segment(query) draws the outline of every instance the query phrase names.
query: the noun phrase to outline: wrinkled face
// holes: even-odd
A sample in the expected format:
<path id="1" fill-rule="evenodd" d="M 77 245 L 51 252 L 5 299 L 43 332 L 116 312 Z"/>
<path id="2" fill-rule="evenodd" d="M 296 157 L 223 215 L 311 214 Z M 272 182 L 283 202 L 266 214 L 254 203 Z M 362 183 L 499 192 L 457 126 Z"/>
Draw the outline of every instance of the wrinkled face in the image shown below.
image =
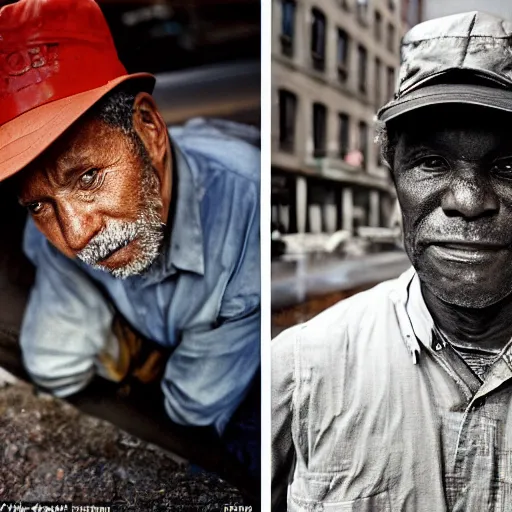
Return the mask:
<path id="1" fill-rule="evenodd" d="M 162 213 L 159 179 L 146 152 L 137 150 L 137 145 L 118 129 L 96 119 L 87 119 L 73 128 L 22 173 L 20 178 L 19 197 L 20 203 L 27 207 L 39 229 L 57 249 L 70 258 L 77 257 L 89 265 L 110 272 L 116 277 L 123 278 L 144 272 L 151 264 L 158 254 L 163 236 Z"/>
<path id="2" fill-rule="evenodd" d="M 406 250 L 423 283 L 435 296 L 457 306 L 480 308 L 496 303 L 512 292 L 512 115 L 475 107 L 445 107 L 420 109 L 396 127 L 398 136 L 393 168 L 393 174 L 404 221 L 404 237 Z"/>

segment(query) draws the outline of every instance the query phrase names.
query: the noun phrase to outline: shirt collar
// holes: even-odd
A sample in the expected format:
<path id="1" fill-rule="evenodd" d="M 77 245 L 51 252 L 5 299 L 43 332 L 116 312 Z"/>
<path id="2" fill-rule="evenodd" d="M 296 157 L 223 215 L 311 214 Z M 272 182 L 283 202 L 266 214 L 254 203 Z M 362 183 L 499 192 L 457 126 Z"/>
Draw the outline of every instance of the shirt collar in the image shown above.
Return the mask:
<path id="1" fill-rule="evenodd" d="M 202 231 L 198 196 L 193 174 L 188 161 L 178 146 L 171 140 L 175 170 L 173 174 L 173 187 L 177 185 L 177 193 L 173 196 L 175 202 L 171 225 L 166 234 L 161 253 L 144 277 L 144 281 L 149 284 L 160 281 L 169 276 L 174 274 L 179 270 L 192 272 L 203 275 L 204 273 L 203 236 Z"/>
<path id="2" fill-rule="evenodd" d="M 429 349 L 433 339 L 433 331 L 434 323 L 423 299 L 419 278 L 413 267 L 411 267 L 398 278 L 396 287 L 393 291 L 391 295 L 403 340 L 412 358 L 414 365 L 418 362 L 419 355 L 421 351 L 420 343 Z"/>
<path id="3" fill-rule="evenodd" d="M 439 336 L 434 335 L 435 325 L 423 298 L 420 281 L 416 271 L 412 267 L 399 277 L 398 284 L 391 297 L 394 303 L 402 337 L 412 357 L 413 363 L 417 364 L 421 345 L 431 352 L 437 352 L 445 346 L 439 346 Z M 512 339 L 503 349 L 497 361 L 490 369 L 481 387 L 471 401 L 484 395 L 495 389 L 508 379 L 512 378 Z"/>
<path id="4" fill-rule="evenodd" d="M 431 348 L 434 338 L 433 334 L 434 326 L 434 321 L 425 303 L 421 288 L 421 283 L 417 273 L 414 271 L 411 279 L 408 285 L 408 295 L 407 297 L 406 308 L 408 315 L 411 319 L 415 333 L 420 342 L 427 348 Z"/>

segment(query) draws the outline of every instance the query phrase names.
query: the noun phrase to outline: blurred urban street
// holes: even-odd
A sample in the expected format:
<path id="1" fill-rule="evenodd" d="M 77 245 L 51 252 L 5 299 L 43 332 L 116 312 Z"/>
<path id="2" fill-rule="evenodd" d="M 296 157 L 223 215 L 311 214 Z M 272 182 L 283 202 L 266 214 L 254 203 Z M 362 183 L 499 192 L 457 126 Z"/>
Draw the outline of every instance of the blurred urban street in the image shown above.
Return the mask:
<path id="1" fill-rule="evenodd" d="M 374 116 L 380 107 L 392 98 L 398 71 L 400 39 L 407 29 L 421 20 L 424 1 L 416 0 L 273 0 L 272 103 L 272 285 L 273 335 L 293 324 L 307 319 L 337 300 L 339 292 L 348 297 L 353 292 L 397 276 L 409 265 L 401 246 L 400 216 L 391 179 L 375 141 L 376 134 Z"/>
<path id="2" fill-rule="evenodd" d="M 393 97 L 400 61 L 400 40 L 407 30 L 421 21 L 465 11 L 483 10 L 512 19 L 512 4 L 497 0 L 273 0 L 272 67 L 272 312 L 272 332 L 274 336 L 287 327 L 310 318 L 339 300 L 388 279 L 396 277 L 410 265 L 401 243 L 401 217 L 389 171 L 382 159 L 376 142 L 377 128 L 374 120 L 378 109 Z"/>

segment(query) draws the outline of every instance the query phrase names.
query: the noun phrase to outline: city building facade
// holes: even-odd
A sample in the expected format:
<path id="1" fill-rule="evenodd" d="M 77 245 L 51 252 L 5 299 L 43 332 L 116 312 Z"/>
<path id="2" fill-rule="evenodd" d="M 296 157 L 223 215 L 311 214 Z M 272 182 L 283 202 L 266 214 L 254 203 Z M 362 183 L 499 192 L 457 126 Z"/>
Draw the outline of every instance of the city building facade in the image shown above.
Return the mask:
<path id="1" fill-rule="evenodd" d="M 395 198 L 389 172 L 381 160 L 375 138 L 374 118 L 377 109 L 392 97 L 399 63 L 399 44 L 409 19 L 416 13 L 418 0 L 409 0 L 406 7 L 398 0 L 273 0 L 272 25 L 272 223 L 287 233 L 332 232 L 342 229 L 355 233 L 359 226 L 389 226 L 395 206 Z"/>
<path id="2" fill-rule="evenodd" d="M 402 0 L 402 19 L 406 29 L 407 30 L 420 22 L 425 20 L 424 14 L 424 10 L 425 0 Z"/>

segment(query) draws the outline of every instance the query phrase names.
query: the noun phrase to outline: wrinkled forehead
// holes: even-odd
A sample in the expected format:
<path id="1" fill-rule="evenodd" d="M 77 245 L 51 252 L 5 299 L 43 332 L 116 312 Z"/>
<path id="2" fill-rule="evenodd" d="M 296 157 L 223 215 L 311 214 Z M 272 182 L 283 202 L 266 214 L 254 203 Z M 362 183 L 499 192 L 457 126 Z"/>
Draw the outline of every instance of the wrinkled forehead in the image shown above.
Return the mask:
<path id="1" fill-rule="evenodd" d="M 85 117 L 80 119 L 75 123 L 45 151 L 25 168 L 19 175 L 19 184 L 24 187 L 36 180 L 44 177 L 58 180 L 71 170 L 77 170 L 104 165 L 107 161 L 111 160 L 116 153 L 120 154 L 128 150 L 128 145 L 126 141 L 126 136 L 112 126 L 98 119 Z"/>

